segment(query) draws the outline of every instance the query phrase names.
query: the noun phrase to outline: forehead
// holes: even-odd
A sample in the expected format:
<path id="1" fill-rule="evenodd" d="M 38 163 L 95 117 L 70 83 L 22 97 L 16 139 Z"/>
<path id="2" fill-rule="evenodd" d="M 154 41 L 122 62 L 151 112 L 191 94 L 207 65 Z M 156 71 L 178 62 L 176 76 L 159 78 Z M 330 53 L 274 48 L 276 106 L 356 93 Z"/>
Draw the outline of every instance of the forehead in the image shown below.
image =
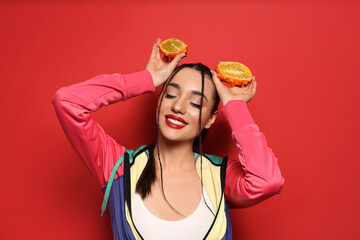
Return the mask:
<path id="1" fill-rule="evenodd" d="M 202 88 L 201 79 L 201 72 L 197 70 L 189 68 L 183 68 L 175 75 L 171 81 L 173 83 L 175 83 L 179 85 L 181 90 L 184 91 L 197 91 L 201 92 L 201 86 Z M 205 75 L 204 76 L 204 94 L 209 97 L 212 96 L 212 91 L 213 93 L 215 87 L 211 79 Z"/>

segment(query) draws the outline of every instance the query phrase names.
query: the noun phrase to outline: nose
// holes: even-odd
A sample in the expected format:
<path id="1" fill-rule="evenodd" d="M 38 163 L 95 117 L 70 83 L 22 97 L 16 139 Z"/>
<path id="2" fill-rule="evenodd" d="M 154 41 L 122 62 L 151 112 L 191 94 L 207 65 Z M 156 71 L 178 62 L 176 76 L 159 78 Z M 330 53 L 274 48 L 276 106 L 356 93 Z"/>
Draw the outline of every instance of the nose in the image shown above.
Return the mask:
<path id="1" fill-rule="evenodd" d="M 186 105 L 186 100 L 183 98 L 179 98 L 175 101 L 174 102 L 172 106 L 172 111 L 175 111 L 173 112 L 184 114 L 185 112 L 185 107 L 186 109 L 185 103 Z"/>

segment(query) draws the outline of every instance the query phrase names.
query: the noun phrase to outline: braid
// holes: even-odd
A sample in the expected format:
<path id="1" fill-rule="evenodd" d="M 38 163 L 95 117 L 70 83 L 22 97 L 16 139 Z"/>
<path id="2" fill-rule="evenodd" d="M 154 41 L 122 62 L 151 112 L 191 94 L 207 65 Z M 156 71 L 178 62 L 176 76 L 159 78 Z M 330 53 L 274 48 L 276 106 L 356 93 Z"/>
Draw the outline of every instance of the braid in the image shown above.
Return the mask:
<path id="1" fill-rule="evenodd" d="M 202 146 L 201 129 L 201 125 L 202 109 L 203 105 L 204 89 L 204 83 L 205 85 L 204 77 L 204 73 L 205 72 L 201 71 L 201 80 L 202 84 L 201 93 L 201 99 L 200 106 L 201 106 L 199 110 L 199 148 L 201 164 L 201 184 L 202 196 L 206 205 L 211 212 L 214 216 L 215 218 L 215 213 L 211 210 L 206 201 L 203 192 L 203 185 L 202 168 Z"/>
<path id="2" fill-rule="evenodd" d="M 160 159 L 159 140 L 159 134 L 160 110 L 163 98 L 165 94 L 164 94 L 168 85 L 168 84 L 174 75 L 183 68 L 185 67 L 185 65 L 181 65 L 180 67 L 175 70 L 166 82 L 164 87 L 161 93 L 161 97 L 158 109 L 157 118 L 158 119 L 157 124 L 157 153 L 160 166 L 161 174 L 161 187 L 163 195 L 166 201 L 172 209 L 181 215 L 185 217 L 187 217 L 184 215 L 178 211 L 170 204 L 165 195 L 163 185 L 163 177 L 162 164 Z"/>

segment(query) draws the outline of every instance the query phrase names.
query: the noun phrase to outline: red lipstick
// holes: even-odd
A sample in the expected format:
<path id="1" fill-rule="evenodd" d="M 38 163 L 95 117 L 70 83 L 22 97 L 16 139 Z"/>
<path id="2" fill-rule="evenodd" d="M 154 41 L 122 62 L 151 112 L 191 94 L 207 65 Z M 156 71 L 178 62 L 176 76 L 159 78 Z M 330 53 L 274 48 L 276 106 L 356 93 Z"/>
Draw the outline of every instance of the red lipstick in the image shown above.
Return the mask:
<path id="1" fill-rule="evenodd" d="M 186 126 L 187 124 L 187 122 L 183 119 L 174 115 L 170 114 L 169 114 L 165 116 L 165 121 L 168 126 L 176 129 L 180 129 Z M 173 120 L 180 122 L 180 123 L 173 122 L 175 121 Z"/>

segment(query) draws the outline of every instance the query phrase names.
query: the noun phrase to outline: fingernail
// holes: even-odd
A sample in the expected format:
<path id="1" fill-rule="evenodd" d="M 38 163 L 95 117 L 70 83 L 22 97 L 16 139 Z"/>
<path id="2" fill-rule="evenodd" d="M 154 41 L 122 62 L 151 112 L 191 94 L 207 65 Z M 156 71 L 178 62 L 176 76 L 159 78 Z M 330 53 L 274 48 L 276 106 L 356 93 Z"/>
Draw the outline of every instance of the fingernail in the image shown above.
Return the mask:
<path id="1" fill-rule="evenodd" d="M 186 53 L 181 53 L 181 57 L 185 57 L 186 55 Z"/>

